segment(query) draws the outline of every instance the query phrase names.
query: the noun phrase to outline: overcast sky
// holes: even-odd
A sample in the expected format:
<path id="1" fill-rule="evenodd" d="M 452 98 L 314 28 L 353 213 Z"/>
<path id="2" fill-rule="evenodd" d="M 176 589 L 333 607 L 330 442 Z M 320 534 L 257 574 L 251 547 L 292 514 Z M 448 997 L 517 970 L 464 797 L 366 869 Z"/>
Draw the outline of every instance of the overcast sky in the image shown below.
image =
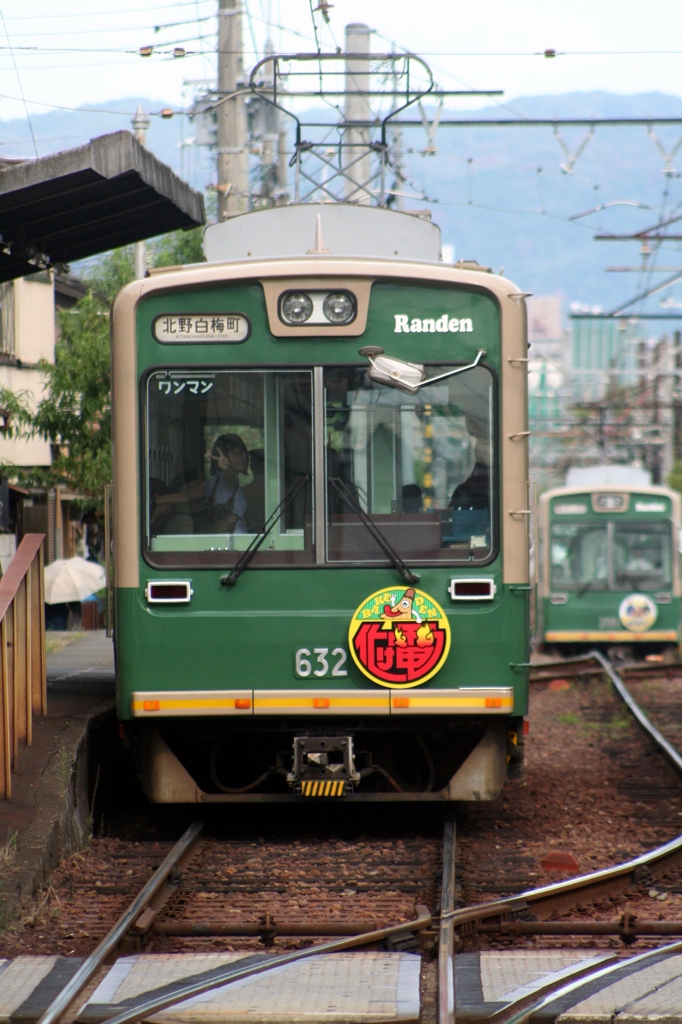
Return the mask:
<path id="1" fill-rule="evenodd" d="M 334 0 L 328 28 L 316 15 L 323 49 L 343 45 L 344 25 L 363 20 L 374 32 L 372 50 L 381 51 L 391 42 L 426 57 L 442 88 L 504 88 L 504 102 L 518 96 L 599 89 L 623 93 L 660 91 L 682 96 L 682 4 L 677 0 L 491 0 L 478 4 L 447 0 Z M 31 113 L 45 112 L 52 106 L 75 107 L 133 95 L 150 96 L 180 106 L 188 99 L 184 81 L 213 78 L 217 0 L 175 0 L 164 5 L 145 0 L 62 0 L 0 0 L 4 38 L 0 37 L 0 120 L 24 116 L 22 92 Z M 249 19 L 244 24 L 245 62 L 248 68 L 262 54 L 268 19 L 276 50 L 314 49 L 310 0 L 248 0 Z M 148 59 L 138 56 L 139 46 L 152 45 L 157 51 Z M 192 52 L 180 60 L 169 55 L 175 45 Z M 558 57 L 549 60 L 540 54 L 550 48 L 558 51 Z"/>

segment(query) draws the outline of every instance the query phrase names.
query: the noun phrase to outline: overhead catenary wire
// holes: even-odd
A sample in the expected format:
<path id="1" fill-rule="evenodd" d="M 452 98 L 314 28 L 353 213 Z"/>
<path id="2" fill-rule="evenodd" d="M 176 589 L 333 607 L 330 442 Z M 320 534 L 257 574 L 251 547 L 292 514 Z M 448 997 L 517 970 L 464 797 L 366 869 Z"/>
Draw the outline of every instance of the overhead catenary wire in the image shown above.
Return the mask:
<path id="1" fill-rule="evenodd" d="M 100 17 L 108 17 L 138 13 L 146 13 L 154 11 L 162 12 L 170 8 L 183 7 L 190 7 L 197 3 L 208 3 L 213 4 L 213 0 L 176 0 L 176 2 L 166 3 L 157 6 L 120 9 L 99 10 L 87 12 L 80 12 L 72 14 L 66 13 L 49 13 L 49 19 L 75 19 L 82 22 L 85 18 Z M 5 19 L 9 22 L 20 21 L 35 22 L 35 15 L 29 16 L 9 16 Z"/>
<path id="2" fill-rule="evenodd" d="M 207 13 L 209 2 L 213 7 L 213 0 L 186 0 L 186 2 L 147 6 L 136 11 L 166 12 L 172 10 L 186 12 L 195 11 L 197 16 L 193 21 L 187 20 L 187 24 L 197 24 L 199 20 L 205 23 L 216 16 L 212 13 Z M 567 218 L 559 214 L 547 211 L 545 201 L 540 197 L 540 211 L 523 209 L 506 208 L 494 203 L 485 203 L 474 201 L 466 204 L 475 209 L 489 210 L 509 215 L 534 216 L 543 216 L 560 221 L 566 222 Z M 263 3 L 259 5 L 251 4 L 247 11 L 250 20 L 262 23 L 287 33 L 288 36 L 310 40 L 310 36 L 292 27 L 291 29 L 281 25 L 281 18 L 277 19 L 278 24 L 274 24 L 269 11 L 266 15 Z M 56 56 L 59 52 L 80 53 L 94 53 L 113 54 L 120 52 L 115 48 L 111 48 L 98 50 L 88 49 L 49 47 L 40 48 L 34 45 L 33 51 L 25 50 L 24 55 L 33 52 L 46 56 L 52 54 Z M 330 36 L 334 38 L 333 28 L 322 23 L 321 16 L 311 11 L 313 23 L 312 27 L 316 40 L 314 45 L 318 48 L 325 44 L 325 39 Z M 166 62 L 166 58 L 173 59 L 171 53 L 168 49 L 172 44 L 164 40 L 163 44 L 153 47 L 153 57 L 156 62 Z M 439 56 L 449 56 L 486 55 L 486 51 L 461 51 L 444 49 L 426 52 L 430 55 Z M 103 15 L 119 16 L 124 14 L 123 8 L 119 11 L 114 9 L 106 12 L 92 12 L 86 16 L 86 25 L 89 20 L 96 23 Z M 202 47 L 187 53 L 187 59 L 199 57 L 204 61 L 211 59 L 214 53 Z M 489 54 L 525 55 L 530 56 L 544 55 L 544 51 L 516 51 L 490 50 Z M 61 104 L 50 104 L 39 101 L 30 101 L 26 100 L 26 104 L 32 102 L 47 109 L 70 109 L 75 110 L 79 107 L 71 107 Z M 492 101 L 504 109 L 507 109 L 522 121 L 527 120 L 526 114 L 513 109 L 512 105 Z M 437 202 L 436 198 L 423 193 L 412 197 L 419 202 Z M 165 25 L 153 26 L 164 30 L 164 34 L 175 25 L 185 24 L 185 22 L 169 20 Z M 606 53 L 655 52 L 653 51 L 601 51 L 594 49 L 584 53 Z M 106 66 L 129 66 L 129 62 L 111 61 L 106 61 Z M 61 64 L 60 67 L 84 67 L 93 66 L 90 62 L 79 64 Z M 456 207 L 463 204 L 450 201 L 443 201 L 438 204 L 447 207 Z M 77 17 L 61 11 L 57 17 L 66 19 Z M 213 36 L 193 36 L 208 44 Z M 121 111 L 109 111 L 102 107 L 101 112 L 124 116 Z M 479 169 L 486 160 L 477 156 L 476 165 Z M 137 55 L 136 51 L 124 50 L 133 60 Z M 557 51 L 560 56 L 571 55 L 574 51 Z M 556 174 L 553 168 L 543 168 L 545 174 Z M 443 74 L 450 78 L 454 78 L 449 70 L 441 69 Z M 12 21 L 20 26 L 23 19 L 17 18 Z M 411 184 L 415 191 L 422 191 L 418 185 Z M 254 50 L 256 47 L 255 34 L 250 23 L 254 40 Z M 185 111 L 175 110 L 176 115 L 182 115 Z M 74 27 L 74 31 L 81 33 L 83 29 Z M 126 30 L 115 28 L 112 32 L 121 32 Z M 33 65 L 29 70 L 34 71 L 40 70 Z M 22 56 L 22 60 L 30 61 L 30 57 Z M 673 53 L 678 51 L 662 51 L 654 51 L 660 53 L 668 52 Z M 584 181 L 585 187 L 590 187 L 590 182 Z M 97 27 L 87 31 L 97 32 Z M 23 102 L 22 97 L 17 97 L 18 101 Z M 440 159 L 454 159 L 446 156 Z M 578 176 L 573 176 L 578 184 Z M 659 243 L 665 248 L 667 243 Z M 535 168 L 530 173 L 537 173 Z M 178 42 L 188 42 L 183 39 Z M 402 52 L 408 52 L 401 47 Z M 161 116 L 157 111 L 155 116 Z M 110 32 L 108 27 L 105 31 Z M 605 194 L 602 189 L 601 194 Z"/>
<path id="3" fill-rule="evenodd" d="M 20 76 L 12 48 L 3 13 L 0 8 L 0 19 L 2 19 L 4 33 L 6 37 L 9 50 L 12 60 L 22 100 L 24 107 L 36 158 L 39 156 L 38 149 L 29 112 L 24 95 Z"/>
<path id="4" fill-rule="evenodd" d="M 120 27 L 99 27 L 57 30 L 51 29 L 43 31 L 37 30 L 21 32 L 13 32 L 13 39 L 29 38 L 33 39 L 42 37 L 51 38 L 55 36 L 90 36 L 115 35 L 125 33 L 130 36 L 131 25 L 127 24 Z M 180 21 L 163 24 L 143 24 L 131 26 L 135 32 L 143 31 L 157 33 L 168 29 L 215 20 L 214 13 Z"/>
<path id="5" fill-rule="evenodd" d="M 127 118 L 134 116 L 135 111 L 129 110 L 125 111 L 94 107 L 75 107 L 51 103 L 28 99 L 26 102 L 31 105 L 42 106 L 50 109 L 70 111 L 89 114 L 96 113 L 121 116 Z M 0 93 L 0 99 L 5 99 L 18 102 L 22 102 L 20 97 Z M 165 116 L 162 111 L 150 111 L 147 115 L 160 118 Z M 189 113 L 181 109 L 173 110 L 173 114 L 177 116 L 187 115 Z M 56 137 L 51 141 L 57 141 L 63 137 Z M 12 143 L 0 143 L 3 145 Z"/>

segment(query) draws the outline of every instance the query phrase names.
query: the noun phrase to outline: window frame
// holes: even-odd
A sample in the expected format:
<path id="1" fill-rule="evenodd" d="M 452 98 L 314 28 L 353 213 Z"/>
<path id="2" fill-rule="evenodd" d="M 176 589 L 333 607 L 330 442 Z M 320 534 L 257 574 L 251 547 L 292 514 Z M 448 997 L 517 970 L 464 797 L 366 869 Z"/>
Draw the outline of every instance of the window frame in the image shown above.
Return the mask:
<path id="1" fill-rule="evenodd" d="M 310 555 L 307 562 L 264 563 L 260 560 L 269 553 L 259 551 L 249 566 L 249 570 L 304 570 L 317 569 L 340 570 L 392 568 L 389 560 L 341 562 L 327 560 L 326 539 L 326 486 L 323 487 L 325 498 L 322 515 L 318 516 L 316 474 L 318 440 L 316 422 L 318 400 L 315 385 L 315 370 L 323 372 L 333 369 L 367 369 L 367 362 L 330 362 L 310 361 L 305 363 L 215 364 L 162 363 L 146 367 L 138 376 L 138 421 L 140 426 L 138 445 L 138 522 L 140 549 L 143 561 L 151 568 L 159 570 L 223 570 L 233 568 L 241 552 L 191 551 L 153 552 L 150 547 L 147 526 L 149 500 L 147 392 L 149 378 L 159 372 L 213 373 L 218 372 L 302 372 L 310 374 L 311 396 L 312 463 L 311 467 L 312 547 L 300 553 Z M 492 417 L 491 432 L 493 443 L 491 480 L 493 488 L 491 508 L 491 524 L 492 546 L 486 558 L 474 562 L 470 558 L 404 559 L 406 565 L 416 568 L 440 568 L 450 572 L 456 568 L 482 568 L 490 565 L 499 557 L 501 549 L 500 494 L 501 469 L 500 406 L 499 373 L 484 360 L 479 365 L 490 374 L 492 385 Z M 322 387 L 321 414 L 323 434 L 321 443 L 322 461 L 324 465 L 324 444 L 326 436 L 326 411 Z M 423 361 L 424 368 L 466 365 L 464 360 L 446 363 L 442 360 Z M 325 539 L 320 558 L 317 550 L 323 532 Z"/>
<path id="2" fill-rule="evenodd" d="M 406 557 L 400 549 L 396 550 L 407 566 L 414 567 L 430 567 L 451 569 L 457 567 L 480 568 L 490 565 L 498 556 L 500 549 L 500 480 L 499 379 L 495 369 L 484 361 L 479 364 L 480 368 L 490 374 L 492 389 L 492 405 L 490 426 L 492 443 L 491 459 L 492 463 L 491 471 L 492 497 L 490 512 L 491 538 L 492 542 L 489 553 L 480 559 L 446 557 L 417 559 Z M 373 560 L 352 559 L 329 561 L 328 480 L 324 479 L 324 564 L 329 568 L 380 568 L 391 564 L 387 558 Z M 366 362 L 336 362 L 322 364 L 322 418 L 324 434 L 323 447 L 323 462 L 326 467 L 326 404 L 324 398 L 324 374 L 329 371 L 344 369 L 350 370 L 367 369 Z M 447 362 L 440 360 L 432 360 L 421 363 L 426 368 L 454 368 L 467 365 L 467 360 Z"/>
<path id="3" fill-rule="evenodd" d="M 138 476 L 140 548 L 144 562 L 152 568 L 160 570 L 232 569 L 244 550 L 238 549 L 216 551 L 211 549 L 193 550 L 152 551 L 148 527 L 149 503 L 149 486 L 148 453 L 149 443 L 147 395 L 150 377 L 162 372 L 179 373 L 190 372 L 199 375 L 203 373 L 301 373 L 309 375 L 311 404 L 311 476 L 309 484 L 312 514 L 311 519 L 312 544 L 310 548 L 292 552 L 285 551 L 273 552 L 268 549 L 257 552 L 249 568 L 275 569 L 290 568 L 312 568 L 315 564 L 314 510 L 314 392 L 312 367 L 306 364 L 250 365 L 190 365 L 178 364 L 159 364 L 146 368 L 139 378 L 139 457 Z M 285 561 L 292 553 L 306 558 L 299 561 Z M 273 560 L 273 556 L 284 555 L 281 561 Z"/>

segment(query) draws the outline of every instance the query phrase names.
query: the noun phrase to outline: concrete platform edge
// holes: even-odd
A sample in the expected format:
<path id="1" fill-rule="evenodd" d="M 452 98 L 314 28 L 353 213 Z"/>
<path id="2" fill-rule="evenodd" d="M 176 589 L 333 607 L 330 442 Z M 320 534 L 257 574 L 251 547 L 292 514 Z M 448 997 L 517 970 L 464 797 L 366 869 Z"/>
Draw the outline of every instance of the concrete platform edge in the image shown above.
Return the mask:
<path id="1" fill-rule="evenodd" d="M 48 754 L 38 774 L 33 773 L 35 791 L 32 795 L 33 810 L 30 822 L 18 828 L 16 853 L 8 864 L 0 865 L 0 930 L 7 926 L 33 899 L 61 858 L 83 847 L 91 833 L 91 820 L 89 766 L 89 741 L 91 732 L 115 713 L 113 705 L 107 702 L 89 710 L 87 714 L 59 721 L 59 731 L 55 733 Z M 0 828 L 3 834 L 12 829 L 12 802 L 0 804 Z M 55 728 L 57 721 L 50 717 L 34 721 L 35 733 Z M 18 767 L 37 753 L 35 747 L 19 750 Z M 22 777 L 14 781 L 18 798 L 22 788 Z"/>

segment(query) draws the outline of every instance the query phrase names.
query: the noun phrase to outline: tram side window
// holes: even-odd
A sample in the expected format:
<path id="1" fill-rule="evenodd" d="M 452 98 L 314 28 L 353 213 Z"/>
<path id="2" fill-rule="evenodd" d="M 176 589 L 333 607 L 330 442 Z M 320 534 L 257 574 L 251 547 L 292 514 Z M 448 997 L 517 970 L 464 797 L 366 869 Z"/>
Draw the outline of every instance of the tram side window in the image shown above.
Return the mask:
<path id="1" fill-rule="evenodd" d="M 334 562 L 383 562 L 387 558 L 361 519 L 364 512 L 401 556 L 411 560 L 482 562 L 489 558 L 494 546 L 493 489 L 494 448 L 493 441 L 493 377 L 484 367 L 445 380 L 410 395 L 371 381 L 365 368 L 337 367 L 324 370 L 326 417 L 325 455 L 327 479 L 327 560 Z M 429 367 L 429 376 L 435 376 L 449 367 Z"/>
<path id="2" fill-rule="evenodd" d="M 613 568 L 615 589 L 661 589 L 671 586 L 672 557 L 671 552 L 671 530 L 668 522 L 625 525 L 615 524 L 613 545 Z"/>
<path id="3" fill-rule="evenodd" d="M 609 586 L 609 569 L 608 536 L 606 524 L 592 525 L 583 524 L 555 523 L 551 529 L 550 559 L 551 577 L 551 587 L 556 590 L 584 591 L 591 590 L 606 590 Z"/>
<path id="4" fill-rule="evenodd" d="M 147 404 L 146 527 L 148 550 L 154 553 L 203 553 L 201 562 L 211 561 L 211 553 L 224 563 L 226 552 L 242 552 L 275 516 L 281 513 L 256 558 L 262 563 L 283 564 L 311 561 L 311 534 L 305 525 L 310 521 L 312 496 L 311 475 L 312 456 L 311 375 L 309 371 L 196 371 L 175 369 L 151 373 L 147 382 Z M 166 556 L 162 563 L 173 564 Z"/>

